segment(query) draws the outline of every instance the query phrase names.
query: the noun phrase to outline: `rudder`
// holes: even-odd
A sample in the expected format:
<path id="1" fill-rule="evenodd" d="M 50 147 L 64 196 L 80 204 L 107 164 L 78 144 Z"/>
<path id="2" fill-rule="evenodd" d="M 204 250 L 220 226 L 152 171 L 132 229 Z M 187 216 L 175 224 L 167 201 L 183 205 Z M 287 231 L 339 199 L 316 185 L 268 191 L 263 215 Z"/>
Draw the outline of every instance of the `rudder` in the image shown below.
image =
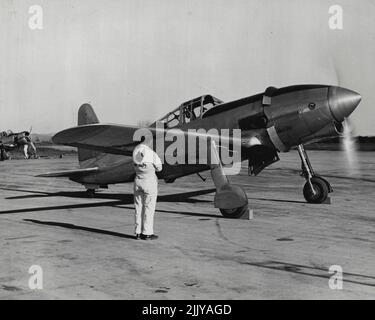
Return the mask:
<path id="1" fill-rule="evenodd" d="M 91 105 L 89 104 L 84 104 L 79 108 L 78 115 L 78 126 L 99 123 L 99 121 Z M 81 167 L 87 167 L 88 165 L 92 165 L 93 161 L 89 161 L 87 160 L 98 158 L 96 157 L 102 153 L 100 152 L 86 149 L 82 148 L 78 148 L 78 156 L 79 162 Z"/>

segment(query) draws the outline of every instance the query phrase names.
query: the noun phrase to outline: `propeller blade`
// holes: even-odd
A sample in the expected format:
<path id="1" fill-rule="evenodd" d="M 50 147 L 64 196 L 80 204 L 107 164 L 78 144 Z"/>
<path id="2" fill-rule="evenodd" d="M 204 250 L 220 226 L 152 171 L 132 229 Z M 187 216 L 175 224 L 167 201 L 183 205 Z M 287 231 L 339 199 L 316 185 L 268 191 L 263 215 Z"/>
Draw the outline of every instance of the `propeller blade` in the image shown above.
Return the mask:
<path id="1" fill-rule="evenodd" d="M 347 163 L 346 161 L 347 166 L 347 170 L 350 175 L 352 175 L 358 172 L 358 156 L 357 152 L 358 148 L 357 144 L 357 140 L 354 136 L 354 128 L 351 122 L 348 118 L 346 118 L 343 123 L 344 131 L 342 142 L 342 147 L 345 152 Z"/>

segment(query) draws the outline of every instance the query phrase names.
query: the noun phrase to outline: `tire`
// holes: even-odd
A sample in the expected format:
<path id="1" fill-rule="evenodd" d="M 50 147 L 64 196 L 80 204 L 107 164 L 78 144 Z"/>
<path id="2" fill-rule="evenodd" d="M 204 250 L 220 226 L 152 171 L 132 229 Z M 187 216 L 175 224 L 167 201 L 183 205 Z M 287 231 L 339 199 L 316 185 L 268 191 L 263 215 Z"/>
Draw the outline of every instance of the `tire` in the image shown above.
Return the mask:
<path id="1" fill-rule="evenodd" d="M 248 206 L 247 204 L 241 207 L 230 209 L 219 209 L 222 215 L 226 218 L 238 219 L 239 218 L 245 213 L 248 208 Z"/>
<path id="2" fill-rule="evenodd" d="M 304 197 L 308 203 L 313 203 L 318 204 L 322 203 L 327 199 L 329 191 L 327 184 L 324 180 L 318 177 L 314 177 L 310 180 L 316 193 L 315 196 L 311 191 L 310 186 L 308 182 L 306 182 L 303 189 L 303 193 Z"/>
<path id="3" fill-rule="evenodd" d="M 95 189 L 87 189 L 86 192 L 87 197 L 90 198 L 95 198 Z"/>

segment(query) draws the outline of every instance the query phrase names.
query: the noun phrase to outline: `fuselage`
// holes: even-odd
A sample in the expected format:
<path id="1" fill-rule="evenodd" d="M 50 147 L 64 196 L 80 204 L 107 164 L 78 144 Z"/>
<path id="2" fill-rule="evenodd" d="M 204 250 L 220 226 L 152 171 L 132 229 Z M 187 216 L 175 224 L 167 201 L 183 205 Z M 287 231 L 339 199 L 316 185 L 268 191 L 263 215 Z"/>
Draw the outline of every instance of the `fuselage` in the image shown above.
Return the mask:
<path id="1" fill-rule="evenodd" d="M 241 156 L 241 161 L 251 157 L 253 148 L 251 141 L 255 138 L 259 140 L 262 146 L 275 152 L 286 152 L 296 145 L 309 143 L 322 139 L 337 136 L 340 132 L 342 121 L 353 111 L 360 101 L 360 96 L 356 93 L 345 88 L 323 85 L 301 85 L 277 89 L 269 87 L 265 92 L 230 102 L 220 104 L 209 110 L 201 117 L 187 123 L 181 123 L 175 127 L 184 131 L 191 129 L 202 129 L 208 131 L 212 129 L 240 129 L 241 133 L 241 144 L 244 151 Z M 133 166 L 132 158 L 128 156 L 108 154 L 101 154 L 91 160 L 93 165 L 99 167 L 98 172 L 84 176 L 73 181 L 85 184 L 105 185 L 133 181 L 135 172 Z M 208 164 L 165 164 L 159 177 L 166 181 L 210 169 Z"/>

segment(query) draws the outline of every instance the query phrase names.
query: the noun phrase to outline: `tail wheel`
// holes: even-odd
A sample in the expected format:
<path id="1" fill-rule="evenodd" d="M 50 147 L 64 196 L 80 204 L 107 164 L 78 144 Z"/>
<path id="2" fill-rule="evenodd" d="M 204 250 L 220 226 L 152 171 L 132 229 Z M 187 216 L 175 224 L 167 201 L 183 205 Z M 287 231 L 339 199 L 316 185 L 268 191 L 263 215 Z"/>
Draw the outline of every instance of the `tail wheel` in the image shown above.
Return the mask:
<path id="1" fill-rule="evenodd" d="M 303 189 L 303 195 L 307 202 L 319 204 L 324 202 L 327 198 L 329 191 L 327 184 L 324 180 L 318 177 L 315 177 L 311 178 L 311 183 L 315 192 L 315 194 L 312 192 L 310 184 L 306 182 Z"/>
<path id="2" fill-rule="evenodd" d="M 94 198 L 95 196 L 95 189 L 87 189 L 86 191 L 86 195 L 90 198 Z"/>
<path id="3" fill-rule="evenodd" d="M 241 207 L 230 209 L 220 209 L 221 214 L 225 217 L 234 219 L 239 218 L 245 213 L 248 208 L 248 206 L 247 204 Z"/>

